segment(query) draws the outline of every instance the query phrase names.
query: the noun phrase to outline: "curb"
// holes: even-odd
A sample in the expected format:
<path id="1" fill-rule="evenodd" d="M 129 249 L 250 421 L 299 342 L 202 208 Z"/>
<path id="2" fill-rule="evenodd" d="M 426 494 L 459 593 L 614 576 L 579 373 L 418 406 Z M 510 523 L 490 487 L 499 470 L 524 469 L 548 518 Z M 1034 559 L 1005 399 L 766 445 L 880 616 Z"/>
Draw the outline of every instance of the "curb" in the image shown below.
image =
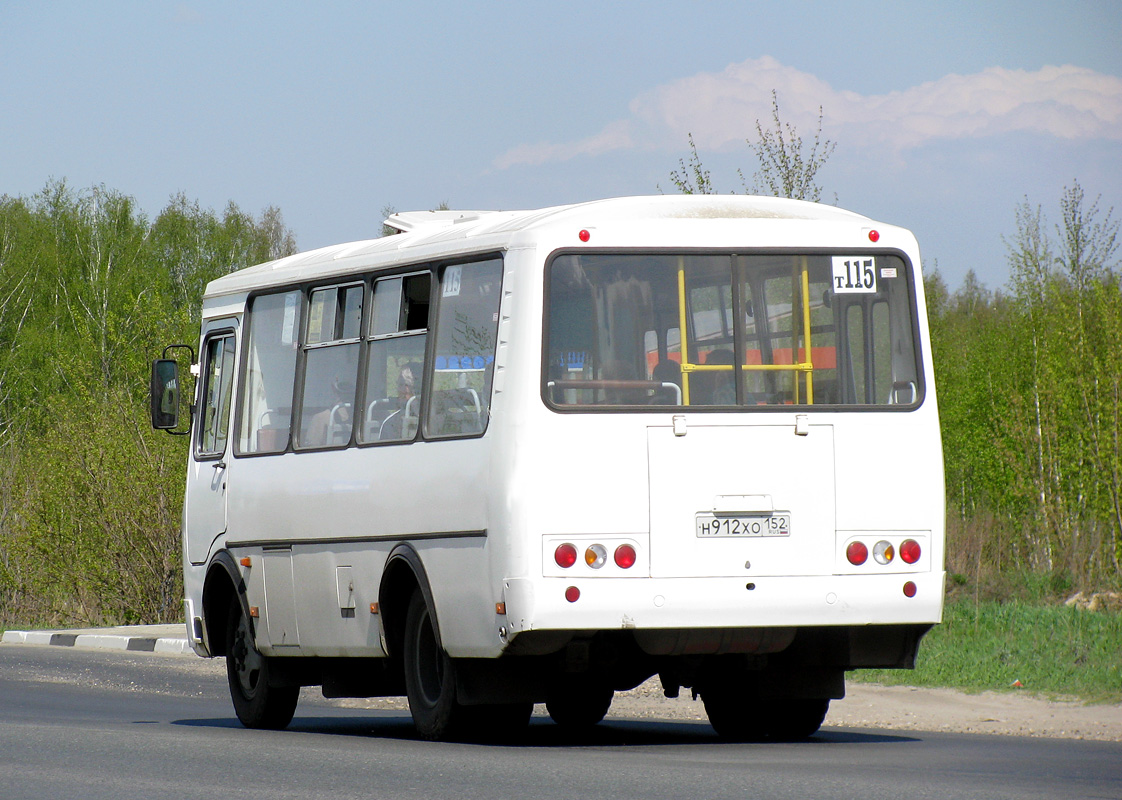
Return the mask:
<path id="1" fill-rule="evenodd" d="M 194 654 L 184 635 L 177 635 L 174 631 L 182 626 L 153 625 L 149 626 L 133 626 L 128 628 L 72 631 L 28 631 L 6 630 L 0 643 L 11 644 L 40 645 L 137 652 L 151 652 L 173 654 Z"/>

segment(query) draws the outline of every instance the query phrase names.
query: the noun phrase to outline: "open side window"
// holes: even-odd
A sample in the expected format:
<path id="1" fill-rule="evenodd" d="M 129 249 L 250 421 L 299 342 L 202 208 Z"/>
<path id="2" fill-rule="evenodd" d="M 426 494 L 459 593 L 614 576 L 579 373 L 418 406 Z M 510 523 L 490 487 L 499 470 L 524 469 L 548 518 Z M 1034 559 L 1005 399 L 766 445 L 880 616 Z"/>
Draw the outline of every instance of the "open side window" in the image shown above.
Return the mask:
<path id="1" fill-rule="evenodd" d="M 365 443 L 413 441 L 417 434 L 424 388 L 425 362 L 431 300 L 432 273 L 424 272 L 378 279 L 373 284 L 373 311 L 370 316 L 365 371 L 364 408 L 358 434 L 359 441 Z"/>

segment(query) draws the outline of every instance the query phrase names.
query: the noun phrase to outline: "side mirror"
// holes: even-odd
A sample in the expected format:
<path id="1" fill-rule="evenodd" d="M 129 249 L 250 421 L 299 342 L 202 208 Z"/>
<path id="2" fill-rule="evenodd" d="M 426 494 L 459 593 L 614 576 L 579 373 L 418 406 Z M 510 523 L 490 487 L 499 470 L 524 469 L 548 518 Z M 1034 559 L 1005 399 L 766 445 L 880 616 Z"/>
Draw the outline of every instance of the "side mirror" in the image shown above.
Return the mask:
<path id="1" fill-rule="evenodd" d="M 153 429 L 173 431 L 179 426 L 180 389 L 178 365 L 175 360 L 162 358 L 153 362 L 150 387 L 150 413 Z"/>

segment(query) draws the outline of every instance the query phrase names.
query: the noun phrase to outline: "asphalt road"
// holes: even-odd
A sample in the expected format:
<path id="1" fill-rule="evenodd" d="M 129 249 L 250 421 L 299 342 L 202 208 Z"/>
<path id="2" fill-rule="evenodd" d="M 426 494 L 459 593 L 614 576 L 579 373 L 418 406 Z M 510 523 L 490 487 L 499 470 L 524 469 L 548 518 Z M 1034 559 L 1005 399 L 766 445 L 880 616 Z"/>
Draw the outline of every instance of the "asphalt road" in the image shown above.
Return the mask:
<path id="1" fill-rule="evenodd" d="M 578 739 L 565 734 L 547 720 L 537 719 L 515 745 L 439 744 L 417 741 L 406 713 L 341 709 L 307 691 L 292 726 L 284 732 L 248 731 L 235 722 L 226 692 L 222 662 L 168 655 L 0 644 L 0 796 L 3 800 L 164 798 L 504 798 L 799 798 L 939 798 L 1122 798 L 1122 743 L 987 736 L 824 729 L 810 742 L 794 744 L 722 744 L 706 723 L 610 720 Z"/>

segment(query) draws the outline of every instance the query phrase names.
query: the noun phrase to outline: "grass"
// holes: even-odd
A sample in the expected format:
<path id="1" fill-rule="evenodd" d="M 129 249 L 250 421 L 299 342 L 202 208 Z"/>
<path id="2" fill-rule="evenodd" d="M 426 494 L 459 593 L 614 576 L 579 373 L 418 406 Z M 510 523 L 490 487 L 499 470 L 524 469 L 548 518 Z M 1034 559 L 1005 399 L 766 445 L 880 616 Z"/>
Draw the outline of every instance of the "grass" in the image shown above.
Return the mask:
<path id="1" fill-rule="evenodd" d="M 947 602 L 943 624 L 932 629 L 921 642 L 915 670 L 861 670 L 850 674 L 858 681 L 886 684 L 953 688 L 968 691 L 1026 691 L 1046 696 L 1076 697 L 1090 702 L 1122 702 L 1122 614 L 1081 610 L 1063 606 L 1021 601 L 974 600 L 962 597 Z"/>

